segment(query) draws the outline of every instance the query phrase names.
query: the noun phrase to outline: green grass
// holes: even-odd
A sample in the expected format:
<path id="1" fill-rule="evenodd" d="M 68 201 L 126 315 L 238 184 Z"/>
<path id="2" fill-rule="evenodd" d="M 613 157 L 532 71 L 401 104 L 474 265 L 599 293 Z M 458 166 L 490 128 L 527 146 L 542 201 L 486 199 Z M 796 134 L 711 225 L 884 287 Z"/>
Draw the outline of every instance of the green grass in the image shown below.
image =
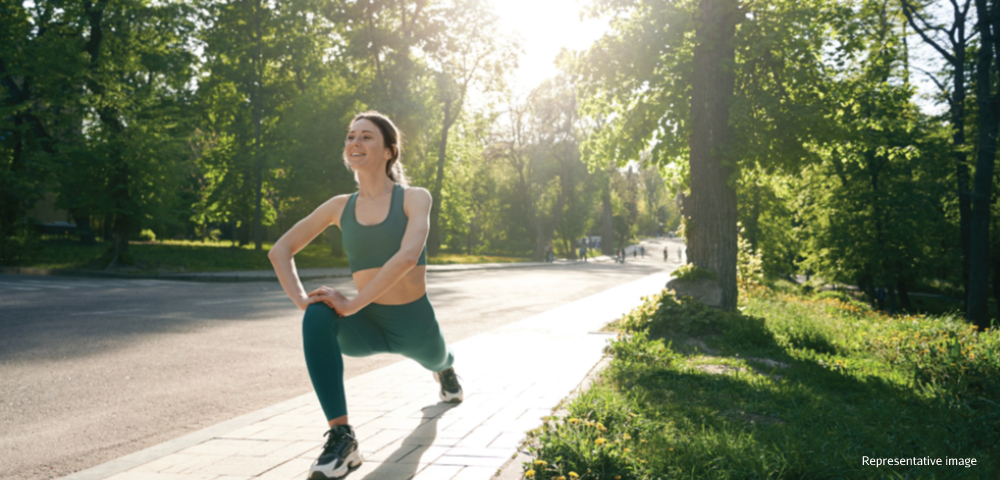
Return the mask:
<path id="1" fill-rule="evenodd" d="M 428 257 L 428 263 L 432 265 L 453 264 L 501 263 L 510 263 L 531 262 L 532 258 L 494 255 L 470 255 L 458 253 L 453 253 L 443 252 L 435 257 Z"/>
<path id="2" fill-rule="evenodd" d="M 816 298 L 760 290 L 743 294 L 742 312 L 729 314 L 657 294 L 615 324 L 624 333 L 611 343 L 612 361 L 595 385 L 567 405 L 568 414 L 531 433 L 536 462 L 524 465 L 531 477 L 545 480 L 576 475 L 584 479 L 711 479 L 998 478 L 1000 465 L 1000 332 L 980 332 L 952 316 L 887 316 L 870 310 L 865 305 L 836 297 Z M 976 466 L 862 466 L 863 456 L 879 458 L 976 458 Z"/>
<path id="3" fill-rule="evenodd" d="M 266 253 L 274 243 L 264 243 L 261 251 L 255 251 L 252 244 L 241 247 L 230 241 L 206 242 L 166 240 L 159 242 L 132 242 L 128 248 L 136 264 L 127 270 L 139 273 L 164 272 L 201 272 L 267 270 L 272 268 Z M 43 238 L 29 250 L 25 259 L 17 266 L 50 269 L 103 269 L 108 263 L 109 244 L 105 243 L 87 246 L 83 246 L 56 238 Z M 317 268 L 348 267 L 346 257 L 335 257 L 331 255 L 329 246 L 318 243 L 308 245 L 295 256 L 296 268 Z M 428 264 L 504 263 L 531 261 L 527 258 L 517 257 L 444 253 L 437 257 L 429 257 Z"/>

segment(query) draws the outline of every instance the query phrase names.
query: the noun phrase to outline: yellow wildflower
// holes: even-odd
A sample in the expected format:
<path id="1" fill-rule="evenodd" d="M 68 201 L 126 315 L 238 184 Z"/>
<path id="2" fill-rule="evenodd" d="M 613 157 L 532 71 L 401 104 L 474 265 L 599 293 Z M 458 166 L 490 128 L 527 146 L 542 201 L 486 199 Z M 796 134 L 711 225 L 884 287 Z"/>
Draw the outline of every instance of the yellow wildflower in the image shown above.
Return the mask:
<path id="1" fill-rule="evenodd" d="M 597 445 L 601 445 L 605 443 L 606 443 L 606 439 L 602 437 L 595 440 L 595 444 Z"/>
<path id="2" fill-rule="evenodd" d="M 601 424 L 602 423 L 597 423 L 597 429 L 601 431 L 607 431 L 606 427 Z"/>
<path id="3" fill-rule="evenodd" d="M 568 421 L 569 423 L 574 424 L 579 423 L 579 419 L 574 418 L 570 418 Z"/>
<path id="4" fill-rule="evenodd" d="M 624 452 L 626 453 L 630 452 L 630 449 L 628 448 L 624 448 Z"/>
<path id="5" fill-rule="evenodd" d="M 525 472 L 525 477 L 529 478 L 533 478 L 536 472 L 532 469 L 529 469 L 529 470 Z"/>
<path id="6" fill-rule="evenodd" d="M 628 434 L 626 432 L 623 436 L 624 439 L 626 440 L 630 440 L 631 438 L 632 437 Z"/>
<path id="7" fill-rule="evenodd" d="M 568 473 L 571 478 L 578 478 L 579 476 L 578 474 L 572 471 Z"/>
<path id="8" fill-rule="evenodd" d="M 564 476 L 561 476 L 557 477 L 557 480 L 566 480 L 566 477 Z"/>
<path id="9" fill-rule="evenodd" d="M 547 465 L 547 462 L 543 460 L 535 460 L 534 463 L 537 466 L 543 466 Z"/>
<path id="10" fill-rule="evenodd" d="M 616 479 L 614 480 L 620 480 L 621 478 L 621 476 L 620 475 L 616 475 L 614 478 Z"/>

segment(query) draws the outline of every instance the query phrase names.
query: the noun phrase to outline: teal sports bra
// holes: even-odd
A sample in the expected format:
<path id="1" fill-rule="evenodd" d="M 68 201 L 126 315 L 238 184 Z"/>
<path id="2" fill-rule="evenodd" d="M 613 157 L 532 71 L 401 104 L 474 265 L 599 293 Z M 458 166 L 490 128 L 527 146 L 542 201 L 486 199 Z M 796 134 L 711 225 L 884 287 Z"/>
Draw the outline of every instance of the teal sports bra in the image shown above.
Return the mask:
<path id="1" fill-rule="evenodd" d="M 404 190 L 401 185 L 395 184 L 392 191 L 389 213 L 381 223 L 368 226 L 359 224 L 356 219 L 355 208 L 358 192 L 350 196 L 341 215 L 340 225 L 343 246 L 347 256 L 352 274 L 358 271 L 381 267 L 400 250 L 402 241 L 408 222 L 403 206 Z M 426 243 L 417 262 L 417 265 L 426 265 Z"/>

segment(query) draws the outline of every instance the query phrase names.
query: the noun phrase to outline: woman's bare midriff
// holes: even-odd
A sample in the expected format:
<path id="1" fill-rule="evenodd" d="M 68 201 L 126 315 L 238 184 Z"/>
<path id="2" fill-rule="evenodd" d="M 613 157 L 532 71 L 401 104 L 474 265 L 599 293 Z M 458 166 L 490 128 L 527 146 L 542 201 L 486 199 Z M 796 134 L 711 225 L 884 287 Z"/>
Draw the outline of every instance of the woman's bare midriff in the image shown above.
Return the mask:
<path id="1" fill-rule="evenodd" d="M 426 266 L 418 265 L 411 269 L 396 283 L 391 286 L 389 290 L 372 303 L 386 305 L 404 305 L 420 299 L 426 292 Z M 358 291 L 363 290 L 368 283 L 378 274 L 381 268 L 373 268 L 354 272 L 352 276 Z"/>

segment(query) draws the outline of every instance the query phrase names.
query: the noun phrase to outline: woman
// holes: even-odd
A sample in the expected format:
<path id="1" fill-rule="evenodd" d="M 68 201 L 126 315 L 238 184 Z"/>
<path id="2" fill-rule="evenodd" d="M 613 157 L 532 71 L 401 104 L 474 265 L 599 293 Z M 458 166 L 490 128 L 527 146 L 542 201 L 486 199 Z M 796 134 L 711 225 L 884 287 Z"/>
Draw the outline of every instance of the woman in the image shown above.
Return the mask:
<path id="1" fill-rule="evenodd" d="M 378 353 L 399 353 L 415 360 L 430 371 L 441 385 L 440 398 L 448 402 L 461 402 L 463 394 L 452 366 L 454 359 L 447 347 L 426 294 L 426 242 L 432 198 L 427 190 L 408 186 L 400 162 L 401 144 L 399 132 L 390 120 L 376 111 L 357 114 L 351 124 L 343 153 L 344 161 L 355 173 L 358 189 L 355 194 L 335 196 L 295 225 L 278 240 L 268 254 L 284 290 L 298 307 L 306 312 L 303 321 L 304 350 L 309 374 L 330 428 L 323 451 L 311 468 L 310 479 L 340 478 L 362 462 L 353 428 L 349 425 L 344 387 L 342 355 L 366 356 Z M 332 288 L 324 286 L 306 294 L 295 269 L 293 256 L 330 225 L 336 225 L 341 229 L 344 246 L 358 293 L 352 300 Z"/>

